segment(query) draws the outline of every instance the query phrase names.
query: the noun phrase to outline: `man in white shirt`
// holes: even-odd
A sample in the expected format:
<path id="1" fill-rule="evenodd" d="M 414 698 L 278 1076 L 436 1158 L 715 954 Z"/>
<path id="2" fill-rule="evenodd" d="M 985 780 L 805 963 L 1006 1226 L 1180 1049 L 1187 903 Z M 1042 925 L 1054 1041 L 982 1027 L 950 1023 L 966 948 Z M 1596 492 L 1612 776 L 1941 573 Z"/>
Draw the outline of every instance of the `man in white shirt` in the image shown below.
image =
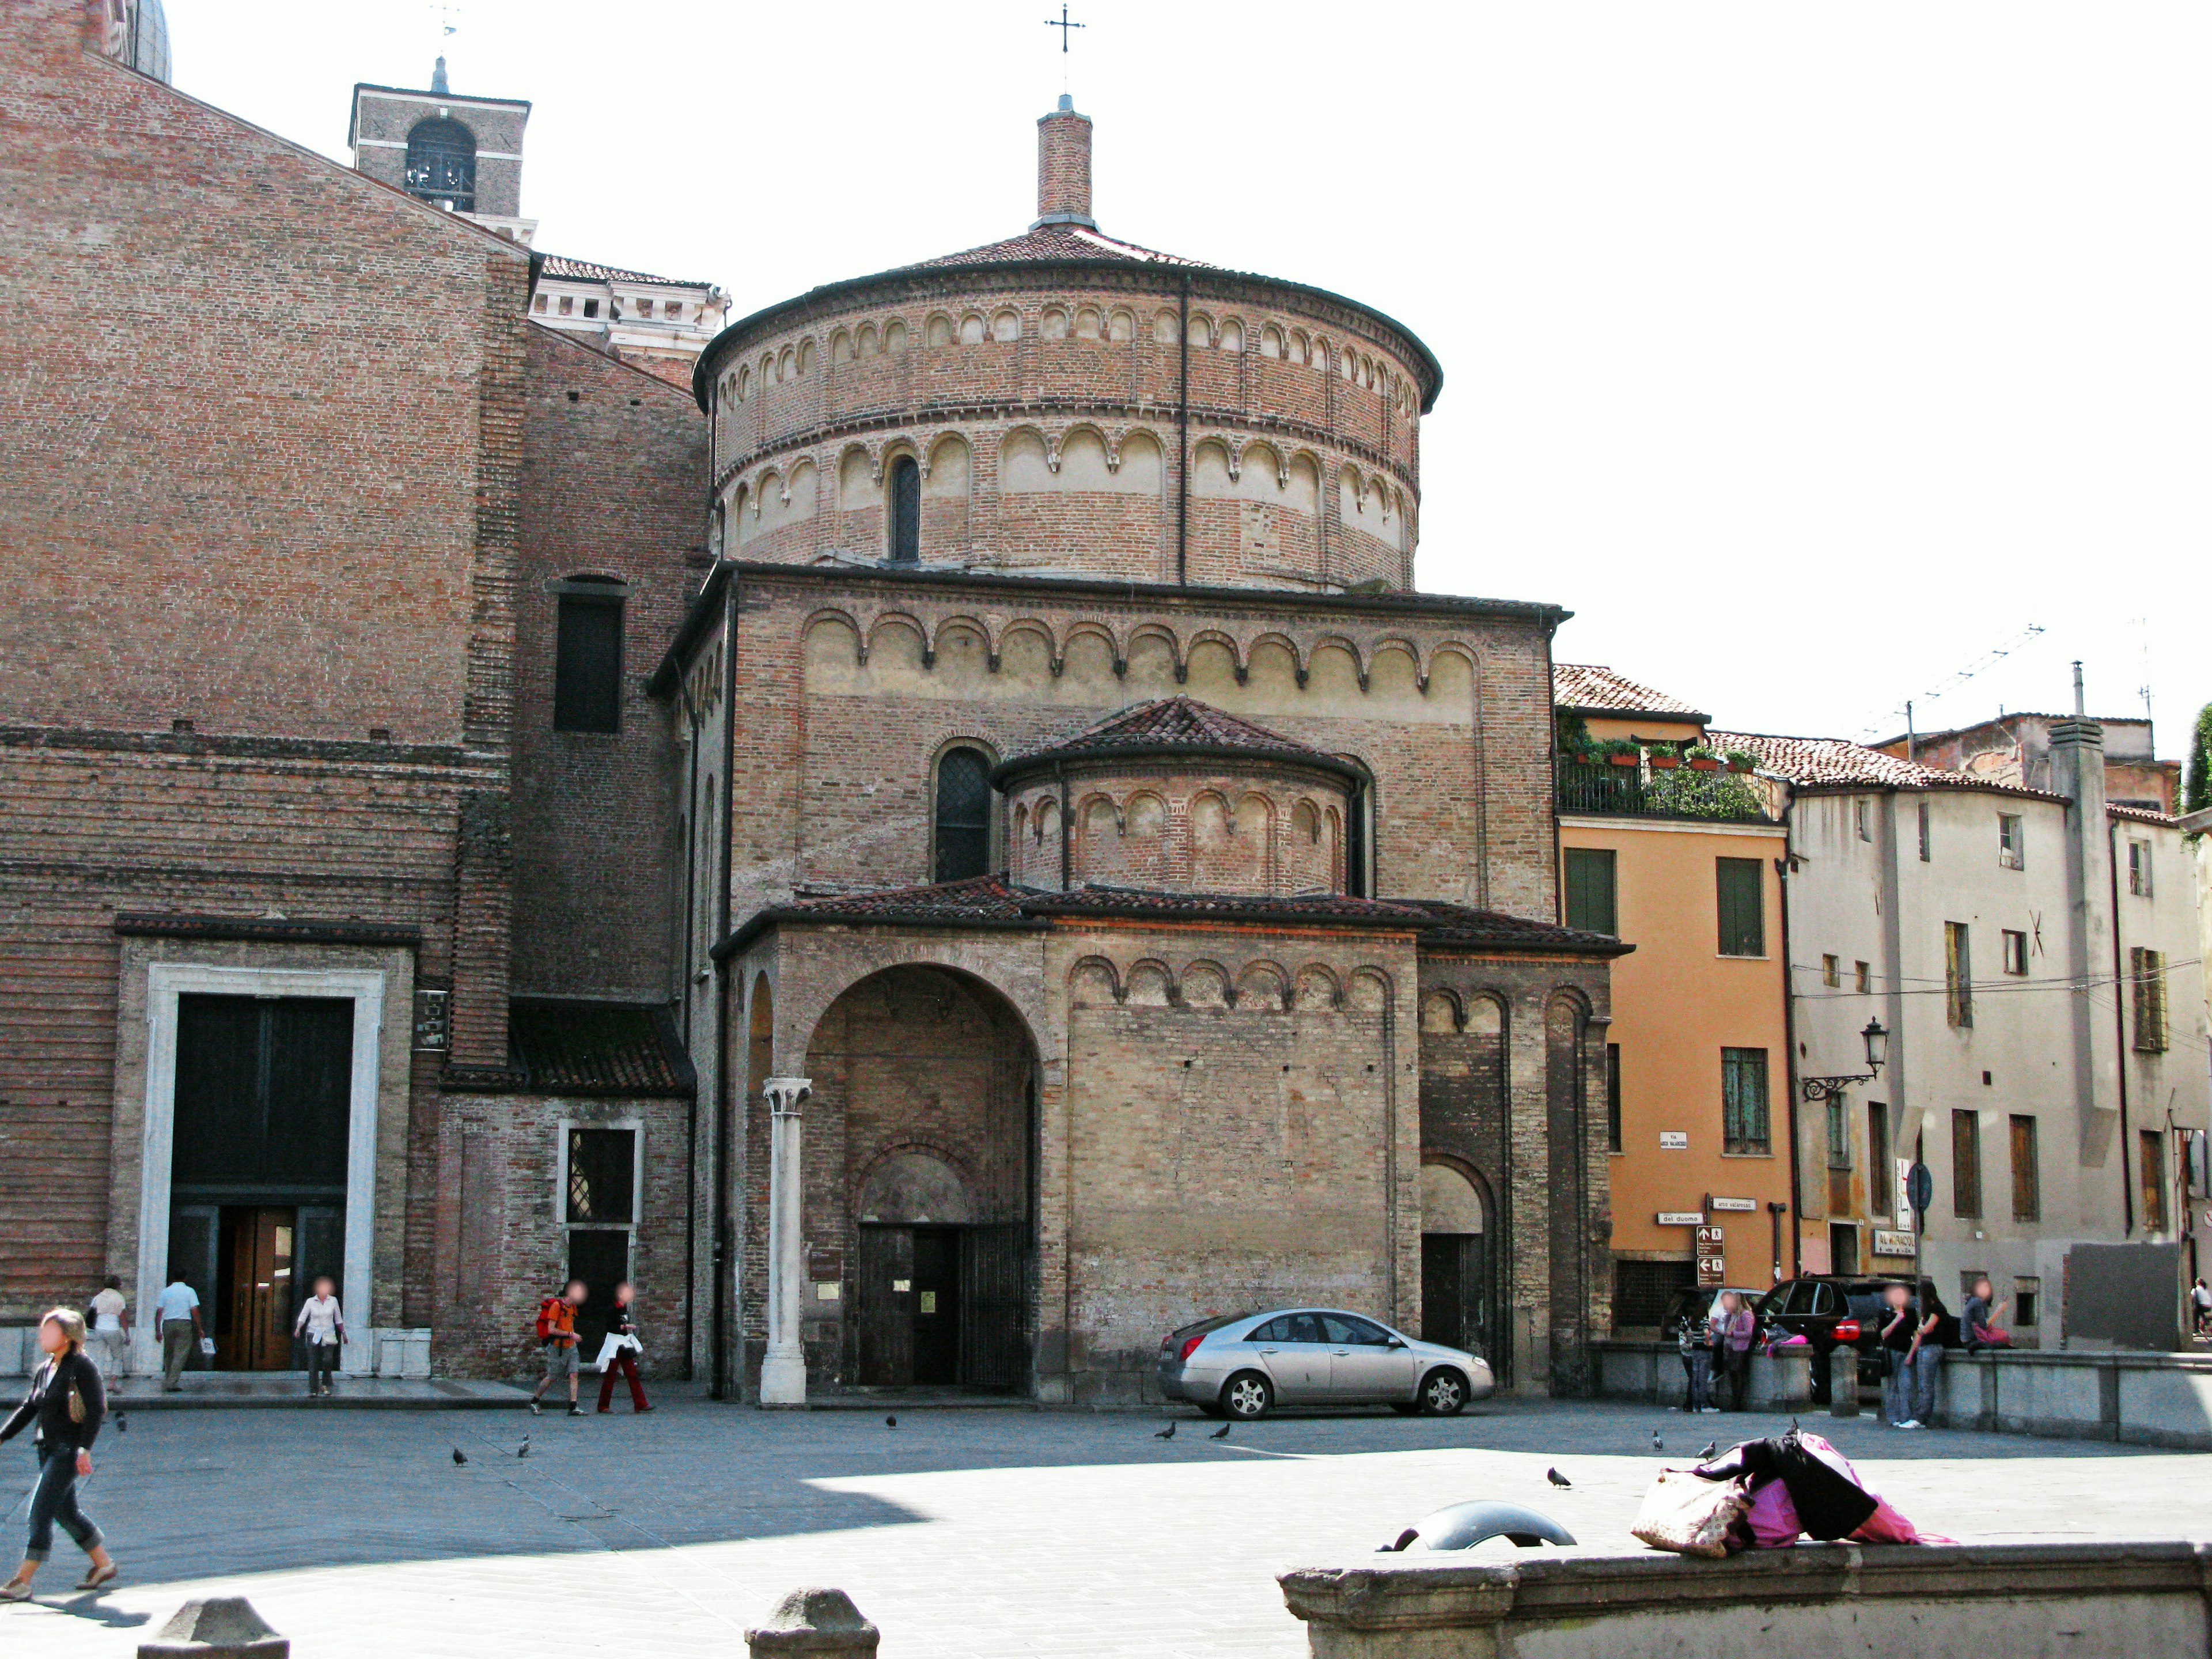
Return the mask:
<path id="1" fill-rule="evenodd" d="M 172 1282 L 159 1294 L 155 1312 L 156 1340 L 161 1343 L 163 1357 L 165 1392 L 182 1392 L 180 1375 L 203 1336 L 199 1299 L 193 1288 L 179 1279 Z"/>
<path id="2" fill-rule="evenodd" d="M 119 1379 L 125 1375 L 130 1322 L 127 1304 L 118 1275 L 106 1278 L 103 1289 L 94 1296 L 89 1307 L 94 1318 L 88 1341 L 95 1349 L 95 1359 L 104 1380 Z"/>

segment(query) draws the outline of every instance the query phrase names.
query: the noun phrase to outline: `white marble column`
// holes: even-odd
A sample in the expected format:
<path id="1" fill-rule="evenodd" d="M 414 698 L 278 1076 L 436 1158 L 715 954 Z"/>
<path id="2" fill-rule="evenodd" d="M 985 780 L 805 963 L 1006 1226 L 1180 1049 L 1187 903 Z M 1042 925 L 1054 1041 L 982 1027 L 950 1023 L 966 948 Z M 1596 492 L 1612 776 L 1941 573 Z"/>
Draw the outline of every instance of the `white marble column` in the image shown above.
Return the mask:
<path id="1" fill-rule="evenodd" d="M 760 1399 L 763 1405 L 803 1405 L 806 1396 L 805 1364 L 800 1334 L 804 1275 L 803 1191 L 801 1172 L 802 1103 L 811 1096 L 811 1079 L 771 1076 L 763 1086 L 771 1115 L 770 1200 L 769 1237 L 769 1274 L 768 1304 L 769 1340 L 761 1376 Z"/>

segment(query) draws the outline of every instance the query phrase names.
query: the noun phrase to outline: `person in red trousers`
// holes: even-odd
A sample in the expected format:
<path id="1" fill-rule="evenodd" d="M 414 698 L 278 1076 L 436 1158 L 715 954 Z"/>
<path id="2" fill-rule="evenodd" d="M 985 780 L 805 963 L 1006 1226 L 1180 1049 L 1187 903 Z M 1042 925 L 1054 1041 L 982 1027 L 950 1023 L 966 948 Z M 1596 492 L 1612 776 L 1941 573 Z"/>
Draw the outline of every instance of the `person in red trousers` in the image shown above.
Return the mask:
<path id="1" fill-rule="evenodd" d="M 601 1413 L 609 1413 L 617 1376 L 619 1372 L 627 1382 L 635 1413 L 653 1412 L 641 1385 L 635 1359 L 641 1347 L 632 1307 L 635 1289 L 626 1280 L 616 1285 L 608 1334 L 625 1342 L 605 1366 L 597 1410 Z"/>

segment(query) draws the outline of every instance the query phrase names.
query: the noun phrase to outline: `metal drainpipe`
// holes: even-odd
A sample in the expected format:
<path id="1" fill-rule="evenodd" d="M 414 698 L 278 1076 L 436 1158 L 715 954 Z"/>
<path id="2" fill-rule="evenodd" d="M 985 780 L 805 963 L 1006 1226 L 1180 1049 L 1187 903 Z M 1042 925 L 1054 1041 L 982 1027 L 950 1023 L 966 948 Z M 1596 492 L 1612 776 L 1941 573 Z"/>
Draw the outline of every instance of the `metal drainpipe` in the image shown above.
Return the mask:
<path id="1" fill-rule="evenodd" d="M 1189 383 L 1189 306 L 1192 282 L 1187 271 L 1182 279 L 1178 337 L 1180 362 L 1177 419 L 1178 436 L 1178 507 L 1176 575 L 1177 585 L 1188 585 L 1187 566 L 1189 451 L 1188 434 Z"/>
<path id="2" fill-rule="evenodd" d="M 697 811 L 697 762 L 701 722 L 687 683 L 678 677 L 685 714 L 691 733 L 687 765 L 684 888 L 681 1007 L 683 1018 L 682 1040 L 689 1054 L 696 1044 L 692 1025 L 692 966 L 696 931 L 696 848 L 698 838 Z M 684 1333 L 686 1379 L 690 1377 L 696 1330 L 696 1178 L 686 1185 L 686 1286 Z M 687 1154 L 696 1157 L 696 1089 L 687 1120 Z"/>
<path id="3" fill-rule="evenodd" d="M 2129 982 L 2124 975 L 2115 827 L 2108 817 L 2106 823 L 2115 1000 L 2116 1062 L 2124 1212 L 2124 1237 L 2131 1237 L 2136 1225 L 2132 1167 L 2133 1152 L 2130 1122 L 2130 1104 L 2127 1067 L 2129 1049 L 2126 1021 Z M 2088 994 L 2086 986 L 2079 994 Z"/>
<path id="4" fill-rule="evenodd" d="M 714 1255 L 718 1259 L 712 1304 L 716 1335 L 715 1366 L 719 1379 L 718 1398 L 726 1397 L 728 1385 L 726 1303 L 735 1295 L 726 1278 L 736 1254 L 731 1248 L 729 1152 L 733 1103 L 729 1036 L 732 981 L 729 963 L 717 963 L 716 1034 L 717 1125 L 714 1160 L 715 1236 Z M 726 585 L 724 623 L 724 761 L 720 787 L 719 833 L 714 861 L 717 871 L 717 942 L 730 936 L 732 920 L 729 849 L 733 847 L 735 724 L 739 586 L 734 574 Z"/>
<path id="5" fill-rule="evenodd" d="M 1783 958 L 1788 1136 L 1790 1147 L 1790 1278 L 1802 1277 L 1802 1213 L 1799 1063 L 1796 1033 L 1793 958 L 1791 955 L 1790 889 L 1794 828 L 1794 801 L 1785 811 L 1785 855 L 1776 861 L 1781 891 L 1781 938 Z M 1894 1179 L 1886 1170 L 1871 1171 L 1871 1179 L 1881 1181 Z M 1776 1255 L 1778 1262 L 1780 1255 L 1778 1232 Z"/>

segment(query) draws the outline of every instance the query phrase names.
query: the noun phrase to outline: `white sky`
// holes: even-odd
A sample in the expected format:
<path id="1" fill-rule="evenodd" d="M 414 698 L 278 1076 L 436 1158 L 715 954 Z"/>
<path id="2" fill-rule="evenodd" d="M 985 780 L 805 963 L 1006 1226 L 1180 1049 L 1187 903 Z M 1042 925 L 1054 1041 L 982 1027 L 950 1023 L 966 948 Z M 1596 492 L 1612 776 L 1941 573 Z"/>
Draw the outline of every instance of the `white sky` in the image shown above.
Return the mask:
<path id="1" fill-rule="evenodd" d="M 2065 708 L 2069 659 L 2085 659 L 2093 714 L 2139 714 L 2147 683 L 2168 757 L 2212 690 L 2207 633 L 2212 226 L 2207 217 L 2212 9 L 2198 4 L 1506 3 L 1341 6 L 1085 0 L 1067 57 L 1042 0 L 678 8 L 458 0 L 453 38 L 424 0 L 308 6 L 167 0 L 179 87 L 340 159 L 352 82 L 422 86 L 442 44 L 457 92 L 532 99 L 522 204 L 546 250 L 722 283 L 740 314 L 809 286 L 1015 234 L 1034 214 L 1034 123 L 1066 86 L 1097 123 L 1097 210 L 1105 229 L 1155 246 L 1340 290 L 1403 319 L 1437 352 L 1448 378 L 1424 434 L 1423 588 L 1564 603 L 1561 659 L 1602 662 L 1689 699 L 1735 728 L 1867 736 L 1914 696 L 1923 731 L 2017 708 Z M 1961 685 L 1954 676 L 2034 625 L 2045 631 Z"/>

